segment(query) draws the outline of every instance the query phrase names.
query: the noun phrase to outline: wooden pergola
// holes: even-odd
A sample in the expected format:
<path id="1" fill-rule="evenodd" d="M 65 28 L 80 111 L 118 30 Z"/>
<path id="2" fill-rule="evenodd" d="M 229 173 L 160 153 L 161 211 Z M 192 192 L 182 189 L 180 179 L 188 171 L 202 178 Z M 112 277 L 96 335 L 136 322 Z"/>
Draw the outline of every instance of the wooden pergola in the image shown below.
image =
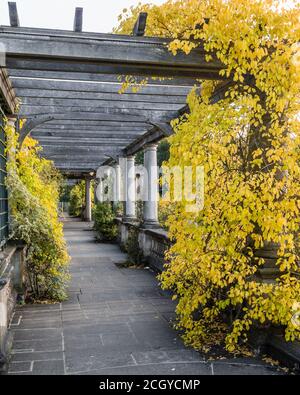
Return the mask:
<path id="1" fill-rule="evenodd" d="M 167 48 L 169 39 L 161 38 L 143 37 L 146 24 L 146 14 L 140 14 L 131 35 L 103 34 L 82 32 L 82 9 L 76 8 L 73 31 L 20 27 L 19 20 L 15 3 L 9 3 L 10 26 L 0 26 L 0 41 L 6 48 L 6 68 L 12 88 L 8 91 L 20 100 L 18 118 L 26 120 L 20 132 L 21 142 L 29 132 L 43 147 L 43 156 L 53 160 L 57 167 L 68 174 L 79 174 L 94 171 L 102 164 L 121 156 L 128 156 L 137 153 L 145 144 L 156 142 L 172 133 L 170 121 L 186 110 L 185 104 L 187 94 L 198 79 L 220 79 L 219 72 L 222 66 L 216 59 L 206 63 L 204 48 L 198 47 L 190 55 L 180 54 L 173 56 Z M 121 87 L 120 76 L 131 75 L 140 80 L 149 77 L 149 82 L 135 93 L 130 88 L 123 94 L 119 93 Z"/>

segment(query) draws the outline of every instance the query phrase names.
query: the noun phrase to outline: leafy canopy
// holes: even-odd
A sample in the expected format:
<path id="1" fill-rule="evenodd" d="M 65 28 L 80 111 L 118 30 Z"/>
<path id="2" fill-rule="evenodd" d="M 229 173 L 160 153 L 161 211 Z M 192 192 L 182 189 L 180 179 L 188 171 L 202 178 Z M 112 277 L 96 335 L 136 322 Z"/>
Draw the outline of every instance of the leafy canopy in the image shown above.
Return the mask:
<path id="1" fill-rule="evenodd" d="M 300 339 L 300 329 L 292 323 L 296 304 L 300 299 L 299 266 L 300 170 L 299 109 L 300 74 L 299 70 L 300 12 L 299 3 L 261 0 L 170 0 L 161 6 L 141 5 L 132 8 L 121 16 L 116 32 L 129 33 L 139 12 L 148 11 L 147 35 L 172 37 L 169 50 L 175 55 L 179 52 L 190 53 L 196 46 L 203 46 L 207 62 L 217 58 L 225 66 L 220 72 L 220 79 L 226 79 L 231 83 L 224 98 L 215 104 L 211 100 L 217 82 L 201 81 L 201 94 L 193 89 L 186 100 L 191 112 L 172 122 L 175 133 L 169 140 L 171 145 L 168 166 L 203 166 L 205 171 L 205 196 L 204 209 L 196 215 L 187 211 L 188 201 L 178 202 L 168 219 L 169 233 L 174 242 L 167 255 L 170 262 L 161 277 L 163 287 L 174 289 L 177 300 L 178 327 L 183 329 L 186 342 L 198 348 L 206 344 L 225 341 L 228 351 L 235 351 L 251 327 L 259 325 L 278 325 L 284 327 L 287 340 Z"/>

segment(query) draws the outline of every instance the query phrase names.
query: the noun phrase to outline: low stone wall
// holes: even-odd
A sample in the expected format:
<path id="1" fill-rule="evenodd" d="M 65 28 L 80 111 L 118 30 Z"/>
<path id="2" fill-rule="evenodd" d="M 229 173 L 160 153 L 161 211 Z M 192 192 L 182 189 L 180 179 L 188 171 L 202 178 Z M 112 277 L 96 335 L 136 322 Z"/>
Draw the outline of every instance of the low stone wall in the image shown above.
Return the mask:
<path id="1" fill-rule="evenodd" d="M 119 217 L 117 221 L 119 229 L 119 243 L 123 249 L 126 245 L 131 228 L 132 229 L 138 230 L 138 247 L 142 253 L 145 260 L 155 271 L 161 272 L 165 263 L 165 252 L 169 247 L 171 243 L 166 231 L 162 229 L 144 229 L 137 224 L 128 222 L 123 222 Z"/>
<path id="2" fill-rule="evenodd" d="M 24 281 L 24 272 L 25 250 L 25 246 L 7 246 L 1 254 L 0 259 L 0 372 L 1 370 L 1 366 L 6 362 L 6 358 L 9 346 L 9 340 L 7 336 L 9 325 L 17 299 L 19 295 L 23 295 L 24 291 L 23 287 Z"/>
<path id="3" fill-rule="evenodd" d="M 151 267 L 157 271 L 161 272 L 165 263 L 165 253 L 168 249 L 170 245 L 170 241 L 166 231 L 162 229 L 140 229 L 139 234 L 139 244 L 145 258 Z"/>

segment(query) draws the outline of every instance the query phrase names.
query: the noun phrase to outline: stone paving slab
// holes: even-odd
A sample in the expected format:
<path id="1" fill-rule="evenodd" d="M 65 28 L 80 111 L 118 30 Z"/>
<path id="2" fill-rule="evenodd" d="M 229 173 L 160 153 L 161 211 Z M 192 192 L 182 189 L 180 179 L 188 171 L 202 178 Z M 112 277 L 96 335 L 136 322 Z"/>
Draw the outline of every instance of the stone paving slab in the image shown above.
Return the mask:
<path id="1" fill-rule="evenodd" d="M 8 374 L 15 375 L 37 375 L 42 374 L 53 375 L 68 374 L 111 375 L 144 374 L 149 375 L 165 374 L 169 375 L 238 374 L 280 374 L 279 370 L 253 358 L 209 361 L 201 354 L 184 346 L 183 342 L 169 323 L 175 319 L 174 311 L 176 303 L 171 300 L 169 292 L 161 291 L 154 273 L 146 269 L 121 268 L 118 264 L 126 261 L 127 257 L 115 244 L 96 244 L 91 223 L 69 220 L 64 226 L 67 243 L 71 258 L 71 280 L 68 293 L 70 298 L 63 303 L 50 305 L 26 305 L 16 309 L 10 328 L 13 338 L 13 347 Z"/>

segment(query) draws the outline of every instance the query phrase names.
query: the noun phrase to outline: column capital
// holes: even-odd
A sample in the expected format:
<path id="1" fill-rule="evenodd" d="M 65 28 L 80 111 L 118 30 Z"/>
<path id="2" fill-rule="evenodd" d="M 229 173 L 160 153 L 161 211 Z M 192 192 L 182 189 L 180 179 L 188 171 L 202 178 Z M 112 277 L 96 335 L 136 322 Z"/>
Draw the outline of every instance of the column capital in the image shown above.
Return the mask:
<path id="1" fill-rule="evenodd" d="M 155 150 L 156 152 L 158 145 L 157 143 L 148 143 L 150 144 L 145 144 L 143 148 L 145 150 L 143 151 Z"/>
<path id="2" fill-rule="evenodd" d="M 17 121 L 17 115 L 13 114 L 8 114 L 10 115 L 6 115 L 8 125 L 13 126 L 15 126 L 15 124 Z"/>

